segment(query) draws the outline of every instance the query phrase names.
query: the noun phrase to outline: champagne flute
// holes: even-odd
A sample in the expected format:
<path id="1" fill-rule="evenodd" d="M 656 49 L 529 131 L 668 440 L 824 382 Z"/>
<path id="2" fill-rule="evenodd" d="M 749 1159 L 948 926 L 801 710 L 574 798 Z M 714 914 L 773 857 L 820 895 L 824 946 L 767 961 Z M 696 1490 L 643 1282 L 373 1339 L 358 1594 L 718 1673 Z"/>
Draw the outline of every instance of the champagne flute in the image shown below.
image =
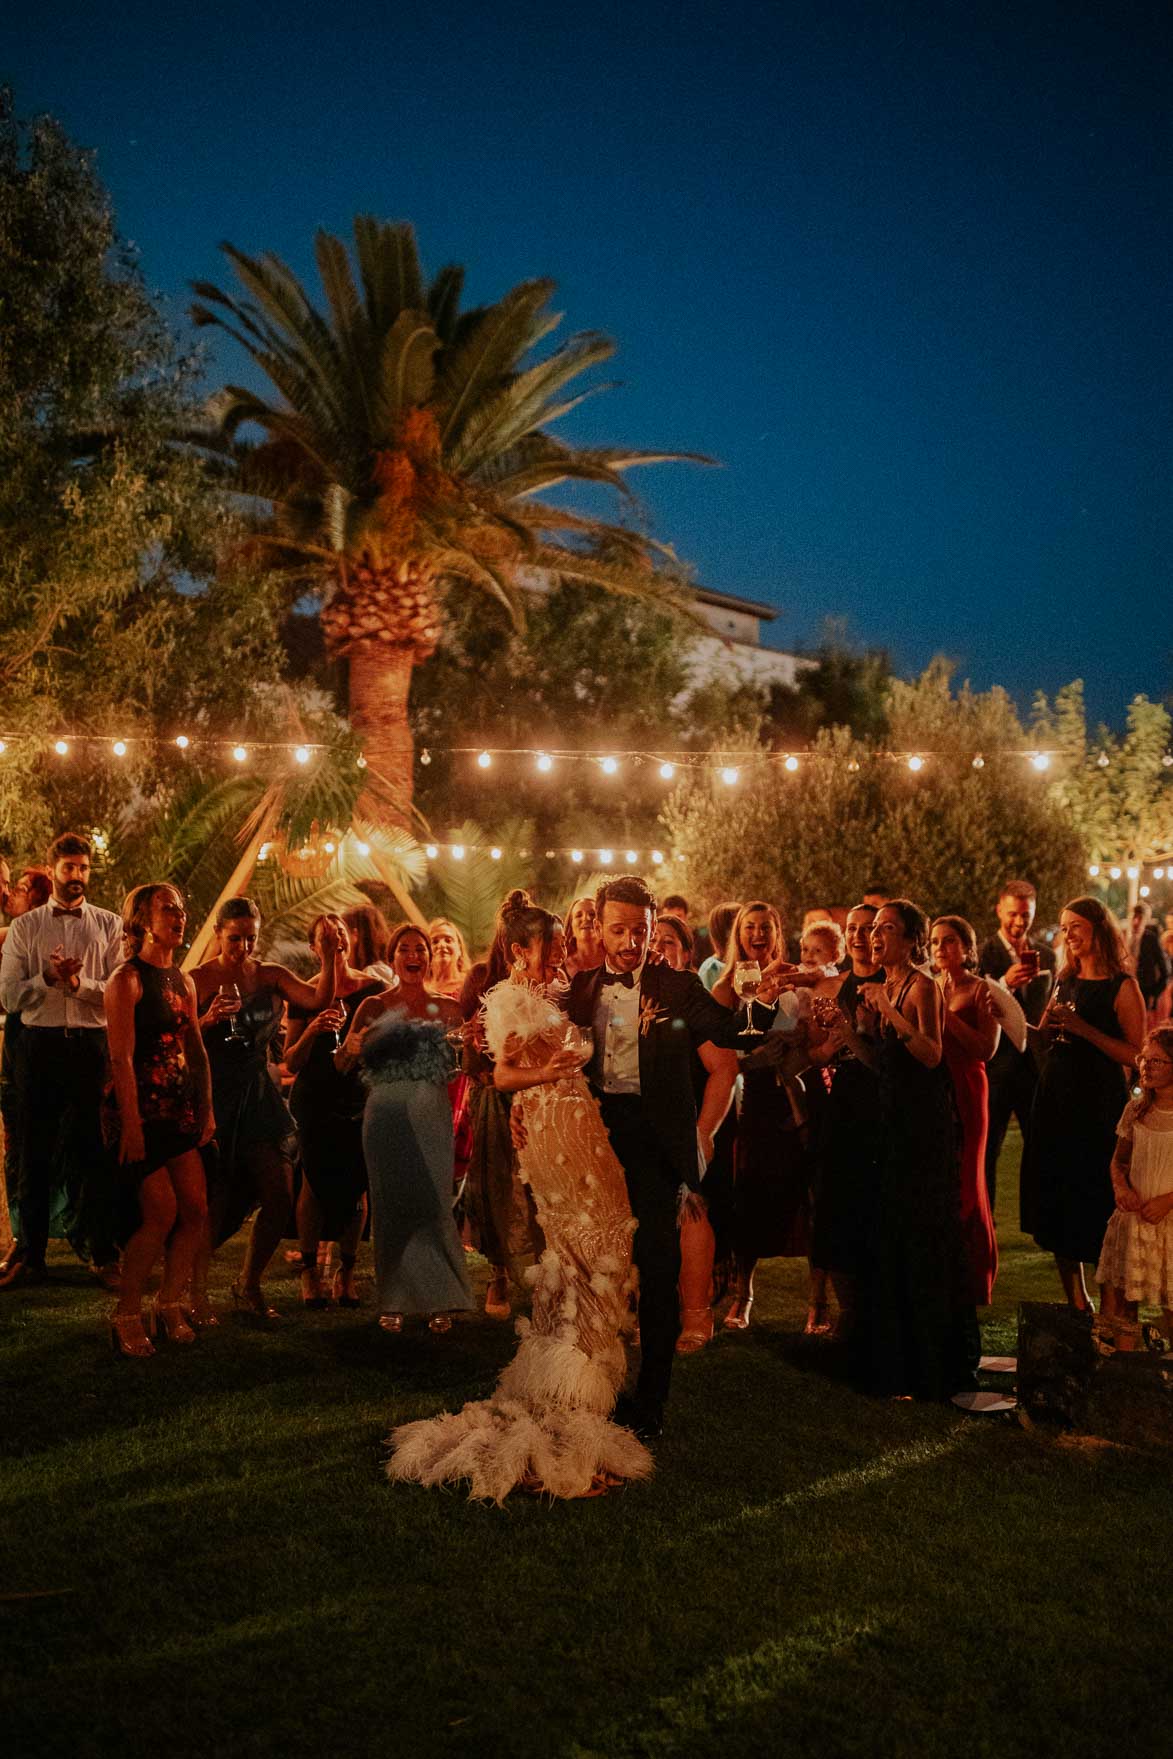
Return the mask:
<path id="1" fill-rule="evenodd" d="M 240 989 L 236 983 L 222 983 L 219 990 L 220 997 L 230 1006 L 230 1024 L 227 1036 L 229 1040 L 239 1043 L 247 1042 L 244 1034 L 239 1030 L 238 1019 L 242 1003 Z"/>
<path id="2" fill-rule="evenodd" d="M 755 960 L 743 960 L 736 963 L 733 974 L 733 985 L 735 992 L 745 1005 L 746 1025 L 738 1036 L 744 1038 L 765 1035 L 753 1023 L 753 1002 L 761 986 L 762 976 L 760 964 Z"/>

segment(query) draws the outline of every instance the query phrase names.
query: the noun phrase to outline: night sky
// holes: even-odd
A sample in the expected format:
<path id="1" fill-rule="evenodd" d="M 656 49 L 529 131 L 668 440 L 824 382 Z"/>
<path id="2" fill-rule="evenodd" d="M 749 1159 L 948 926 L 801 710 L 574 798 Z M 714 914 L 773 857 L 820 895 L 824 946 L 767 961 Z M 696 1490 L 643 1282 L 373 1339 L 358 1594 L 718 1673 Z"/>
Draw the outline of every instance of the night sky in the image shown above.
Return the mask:
<path id="1" fill-rule="evenodd" d="M 1173 385 L 1170 140 L 1173 35 L 1166 6 L 885 4 L 667 5 L 309 5 L 300 0 L 203 10 L 127 0 L 116 7 L 62 0 L 7 22 L 0 53 L 22 114 L 51 109 L 79 142 L 95 147 L 124 232 L 140 246 L 146 278 L 184 314 L 190 278 L 225 279 L 217 241 L 276 251 L 307 275 L 314 228 L 345 231 L 356 210 L 415 222 L 428 269 L 461 260 L 477 301 L 537 273 L 555 277 L 566 330 L 601 327 L 619 339 L 618 389 L 576 411 L 564 431 L 579 440 L 700 449 L 722 460 L 719 472 L 669 466 L 639 475 L 659 535 L 672 541 L 708 586 L 777 604 L 773 645 L 814 641 L 824 616 L 846 616 L 857 639 L 888 646 L 903 670 L 945 650 L 978 688 L 1001 681 L 1021 699 L 1082 675 L 1094 710 L 1116 720 L 1129 696 L 1171 687 L 1169 438 Z M 221 370 L 242 376 L 226 340 L 215 345 Z"/>

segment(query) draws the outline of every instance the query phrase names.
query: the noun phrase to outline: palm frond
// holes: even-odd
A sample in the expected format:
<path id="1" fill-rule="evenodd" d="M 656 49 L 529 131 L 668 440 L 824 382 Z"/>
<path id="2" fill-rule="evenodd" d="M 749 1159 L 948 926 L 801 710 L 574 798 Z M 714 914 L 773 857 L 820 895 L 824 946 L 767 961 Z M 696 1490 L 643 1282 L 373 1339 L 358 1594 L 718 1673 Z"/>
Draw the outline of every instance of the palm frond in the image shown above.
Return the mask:
<path id="1" fill-rule="evenodd" d="M 428 290 L 427 299 L 427 309 L 441 343 L 447 345 L 454 340 L 459 312 L 459 303 L 463 288 L 465 272 L 461 265 L 445 265 L 434 278 Z"/>
<path id="2" fill-rule="evenodd" d="M 555 289 L 550 280 L 536 280 L 520 284 L 484 313 L 470 335 L 447 351 L 436 394 L 441 413 L 441 437 L 444 448 L 450 447 L 479 400 L 514 368 L 519 360 L 561 321 L 558 315 L 542 314 Z"/>
<path id="3" fill-rule="evenodd" d="M 374 409 L 372 423 L 372 437 L 376 445 L 390 445 L 396 425 L 408 408 L 428 402 L 434 385 L 434 361 L 440 342 L 434 326 L 416 312 L 406 311 L 400 314 L 383 339 L 374 377 Z"/>
<path id="4" fill-rule="evenodd" d="M 380 222 L 372 215 L 359 215 L 354 222 L 355 246 L 368 317 L 375 337 L 381 339 L 404 311 L 424 312 L 427 308 L 423 277 L 414 230 L 409 223 Z"/>
<path id="5" fill-rule="evenodd" d="M 433 869 L 432 877 L 442 905 L 438 913 L 447 917 L 459 926 L 471 951 L 484 951 L 492 940 L 497 912 L 508 891 L 526 882 L 528 863 L 515 852 L 532 842 L 532 825 L 518 819 L 499 826 L 502 851 L 501 859 L 494 861 L 485 845 L 489 840 L 481 825 L 469 820 L 450 833 L 449 842 L 466 847 L 463 861 L 449 858 Z"/>

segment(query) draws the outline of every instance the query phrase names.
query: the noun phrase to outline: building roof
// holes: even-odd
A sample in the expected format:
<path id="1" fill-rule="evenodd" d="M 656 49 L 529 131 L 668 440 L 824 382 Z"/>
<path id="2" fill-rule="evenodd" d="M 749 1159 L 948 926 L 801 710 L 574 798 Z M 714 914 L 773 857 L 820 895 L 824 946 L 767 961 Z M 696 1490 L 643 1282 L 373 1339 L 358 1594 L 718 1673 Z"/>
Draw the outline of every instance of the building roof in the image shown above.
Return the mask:
<path id="1" fill-rule="evenodd" d="M 776 608 L 762 603 L 703 587 L 696 587 L 695 592 L 697 598 L 704 603 L 753 616 L 763 621 L 774 621 L 779 613 Z"/>

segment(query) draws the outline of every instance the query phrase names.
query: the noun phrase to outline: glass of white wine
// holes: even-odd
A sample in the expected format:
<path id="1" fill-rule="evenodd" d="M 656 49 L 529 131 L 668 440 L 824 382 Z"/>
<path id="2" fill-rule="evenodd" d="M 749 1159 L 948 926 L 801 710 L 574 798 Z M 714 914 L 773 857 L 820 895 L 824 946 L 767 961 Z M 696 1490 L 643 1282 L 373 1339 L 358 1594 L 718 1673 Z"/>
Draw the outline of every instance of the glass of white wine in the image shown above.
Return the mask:
<path id="1" fill-rule="evenodd" d="M 239 1030 L 238 1019 L 242 1004 L 240 988 L 234 983 L 222 983 L 219 992 L 224 1002 L 231 1006 L 230 1025 L 227 1037 L 234 1042 L 246 1042 L 245 1035 Z"/>
<path id="2" fill-rule="evenodd" d="M 740 1000 L 745 1004 L 746 1026 L 738 1036 L 745 1038 L 765 1035 L 753 1024 L 753 1004 L 762 982 L 761 966 L 755 959 L 735 963 L 733 975 L 733 987 Z"/>

